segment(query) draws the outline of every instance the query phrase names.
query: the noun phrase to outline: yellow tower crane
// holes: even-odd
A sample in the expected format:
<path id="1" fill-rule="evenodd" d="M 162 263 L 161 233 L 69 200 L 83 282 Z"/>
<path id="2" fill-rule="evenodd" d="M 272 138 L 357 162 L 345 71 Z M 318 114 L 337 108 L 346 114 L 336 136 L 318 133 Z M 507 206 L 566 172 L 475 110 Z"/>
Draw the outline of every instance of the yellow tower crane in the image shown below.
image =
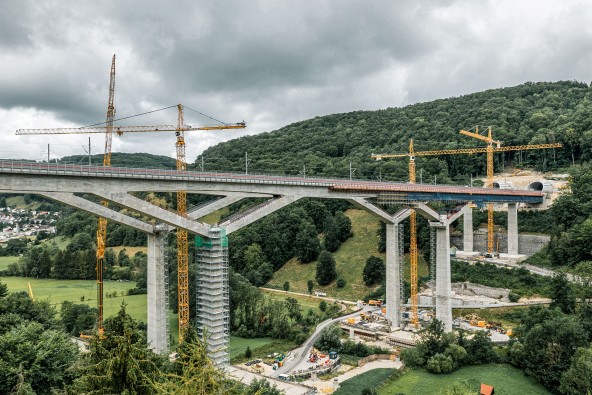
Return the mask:
<path id="1" fill-rule="evenodd" d="M 183 229 L 177 229 L 177 236 L 178 281 L 178 307 L 179 343 L 182 342 L 185 332 L 189 326 L 189 293 L 188 252 L 188 242 L 187 231 Z M 184 137 L 184 132 L 192 129 L 184 124 L 183 106 L 178 103 L 178 120 L 177 127 L 175 131 L 177 139 L 175 144 L 176 150 L 176 168 L 180 171 L 185 171 L 187 167 L 185 151 L 186 143 Z M 187 216 L 186 191 L 177 191 L 177 210 L 179 215 Z M 245 122 L 239 123 L 201 127 L 200 130 L 212 130 L 235 129 L 246 128 Z"/>
<path id="2" fill-rule="evenodd" d="M 245 122 L 230 124 L 214 125 L 195 127 L 184 124 L 183 107 L 180 103 L 178 107 L 178 122 L 176 127 L 171 125 L 137 126 L 116 126 L 69 128 L 37 129 L 18 129 L 16 135 L 70 134 L 105 133 L 109 130 L 110 136 L 114 132 L 120 135 L 124 133 L 155 132 L 175 132 L 177 138 L 175 143 L 177 155 L 176 165 L 178 170 L 186 170 L 184 133 L 188 131 L 195 131 L 233 129 L 241 129 L 246 127 Z M 178 229 L 177 236 L 178 258 L 178 298 L 179 342 L 183 341 L 183 336 L 189 325 L 188 249 L 187 236 L 187 231 Z M 178 191 L 177 196 L 177 210 L 180 215 L 186 216 L 186 191 Z"/>
<path id="3" fill-rule="evenodd" d="M 501 147 L 502 142 L 492 138 L 492 132 L 491 127 L 488 127 L 487 136 L 480 135 L 477 126 L 474 132 L 462 130 L 458 133 L 484 141 L 487 145 L 485 151 L 487 155 L 486 170 L 487 174 L 486 185 L 487 188 L 493 188 L 494 166 L 494 152 L 502 152 L 524 150 L 556 148 L 562 147 L 562 144 L 558 143 L 552 144 L 537 144 L 521 146 L 515 146 Z M 487 230 L 487 253 L 491 256 L 494 252 L 494 208 L 493 203 L 488 203 L 487 206 L 488 213 Z"/>
<path id="4" fill-rule="evenodd" d="M 98 317 L 97 320 L 98 336 L 102 337 L 104 332 L 103 323 L 103 280 L 104 258 L 107 233 L 107 218 L 99 217 L 96 237 L 97 239 L 96 264 L 97 298 Z M 110 76 L 109 92 L 105 131 L 105 150 L 103 160 L 103 166 L 111 166 L 112 139 L 112 134 L 115 112 L 114 102 L 115 80 L 115 63 L 116 57 L 114 53 L 112 61 Z M 108 202 L 102 199 L 101 203 L 104 207 L 108 207 Z"/>
<path id="5" fill-rule="evenodd" d="M 500 152 L 554 148 L 559 148 L 563 145 L 558 143 L 552 144 L 543 144 L 516 146 L 501 147 L 501 142 L 490 140 L 496 143 L 496 147 L 457 149 L 422 151 L 417 152 L 414 150 L 413 139 L 411 139 L 409 145 L 409 152 L 400 154 L 373 154 L 370 156 L 376 160 L 407 157 L 409 158 L 409 183 L 416 183 L 415 160 L 415 156 L 429 156 L 446 155 L 467 154 L 488 153 L 488 164 L 487 175 L 491 174 L 491 181 L 487 187 L 493 187 L 493 153 Z M 412 210 L 410 216 L 410 269 L 411 306 L 412 314 L 411 321 L 417 328 L 418 322 L 418 298 L 417 267 L 418 257 L 417 240 L 416 217 L 415 210 Z M 491 249 L 490 254 L 493 250 L 493 229 L 488 234 L 488 250 L 489 248 L 489 234 L 491 234 Z M 488 203 L 488 208 L 494 209 L 492 205 Z M 493 228 L 493 213 L 492 215 L 491 226 Z M 491 167 L 489 167 L 489 159 L 491 156 Z"/>

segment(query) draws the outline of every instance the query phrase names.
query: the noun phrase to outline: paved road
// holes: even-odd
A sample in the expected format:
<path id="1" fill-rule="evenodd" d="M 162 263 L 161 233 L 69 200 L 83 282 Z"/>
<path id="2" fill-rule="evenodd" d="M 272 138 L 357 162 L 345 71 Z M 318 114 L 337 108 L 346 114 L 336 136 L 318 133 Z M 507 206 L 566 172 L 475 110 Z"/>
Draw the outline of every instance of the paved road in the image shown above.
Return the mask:
<path id="1" fill-rule="evenodd" d="M 361 311 L 367 311 L 376 310 L 375 307 L 366 306 L 364 309 L 347 315 L 332 319 L 329 319 L 320 323 L 310 337 L 298 348 L 292 351 L 285 361 L 284 366 L 273 372 L 271 377 L 278 377 L 279 374 L 287 374 L 302 363 L 309 355 L 311 349 L 319 336 L 321 331 L 331 325 L 340 321 L 360 314 Z"/>

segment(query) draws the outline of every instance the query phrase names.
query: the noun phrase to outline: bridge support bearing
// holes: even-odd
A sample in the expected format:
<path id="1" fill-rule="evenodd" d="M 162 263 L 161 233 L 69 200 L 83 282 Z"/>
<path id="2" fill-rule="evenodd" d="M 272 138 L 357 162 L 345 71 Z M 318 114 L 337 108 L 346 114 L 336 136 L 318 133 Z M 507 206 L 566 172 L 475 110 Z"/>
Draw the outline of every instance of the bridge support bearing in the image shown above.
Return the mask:
<path id="1" fill-rule="evenodd" d="M 434 227 L 436 231 L 436 318 L 443 322 L 446 333 L 452 331 L 452 309 L 451 286 L 450 242 L 449 233 L 449 225 L 447 221 L 445 223 L 439 222 L 430 222 L 430 226 Z"/>
<path id="2" fill-rule="evenodd" d="M 168 274 L 165 257 L 165 244 L 168 233 L 164 229 L 148 235 L 147 274 L 147 316 L 148 320 L 147 337 L 149 347 L 157 354 L 165 354 L 169 352 L 168 319 L 168 289 L 167 284 Z"/>
<path id="3" fill-rule="evenodd" d="M 196 237 L 197 291 L 196 307 L 197 311 L 197 326 L 198 334 L 206 339 L 208 355 L 218 367 L 223 368 L 229 365 L 229 333 L 230 329 L 229 314 L 229 290 L 228 267 L 228 240 L 224 228 L 214 227 L 209 230 L 208 237 Z"/>

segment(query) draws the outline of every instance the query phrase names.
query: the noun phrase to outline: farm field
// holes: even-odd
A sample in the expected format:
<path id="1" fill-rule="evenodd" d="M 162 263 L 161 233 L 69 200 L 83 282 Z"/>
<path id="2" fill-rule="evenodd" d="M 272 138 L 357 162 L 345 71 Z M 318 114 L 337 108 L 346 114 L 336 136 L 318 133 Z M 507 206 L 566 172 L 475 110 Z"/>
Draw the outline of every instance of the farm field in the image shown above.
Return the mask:
<path id="1" fill-rule="evenodd" d="M 28 284 L 30 282 L 35 299 L 46 299 L 59 310 L 61 303 L 65 300 L 80 303 L 84 303 L 92 307 L 96 306 L 96 282 L 93 280 L 67 280 L 41 279 L 17 277 L 2 277 L 0 281 L 6 284 L 10 292 L 28 291 Z M 104 312 L 105 318 L 113 315 L 119 311 L 121 304 L 124 300 L 127 306 L 126 310 L 133 318 L 146 322 L 147 312 L 147 304 L 146 295 L 137 295 L 127 296 L 127 291 L 135 286 L 135 282 L 126 282 L 104 281 Z M 111 297 L 107 297 L 108 294 L 115 295 Z"/>
<path id="2" fill-rule="evenodd" d="M 550 395 L 551 393 L 533 379 L 526 376 L 520 370 L 508 365 L 500 364 L 492 364 L 488 365 L 464 367 L 457 371 L 450 374 L 435 375 L 422 370 L 410 370 L 404 373 L 400 377 L 387 382 L 377 390 L 379 395 L 401 394 L 412 395 L 432 395 L 450 387 L 456 382 L 466 382 L 477 394 L 481 383 L 493 385 L 496 393 L 508 395 L 521 395 L 525 394 L 540 395 Z M 361 375 L 350 380 L 361 380 L 363 375 Z"/>

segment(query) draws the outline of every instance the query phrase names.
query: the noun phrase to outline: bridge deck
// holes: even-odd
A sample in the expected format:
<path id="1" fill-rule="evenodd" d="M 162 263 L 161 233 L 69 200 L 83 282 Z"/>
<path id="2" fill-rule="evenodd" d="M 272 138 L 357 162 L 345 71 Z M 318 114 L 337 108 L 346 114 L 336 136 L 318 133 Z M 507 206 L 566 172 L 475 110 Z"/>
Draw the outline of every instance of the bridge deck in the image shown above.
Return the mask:
<path id="1" fill-rule="evenodd" d="M 139 168 L 110 167 L 39 163 L 15 161 L 0 161 L 0 173 L 7 174 L 42 175 L 57 177 L 85 177 L 137 179 L 190 182 L 194 183 L 253 184 L 262 185 L 295 186 L 321 188 L 330 192 L 350 193 L 366 195 L 377 198 L 383 201 L 474 201 L 478 203 L 489 202 L 521 202 L 534 204 L 543 202 L 544 194 L 536 191 L 478 188 L 444 185 L 431 185 L 342 179 L 308 178 L 292 176 L 202 172 Z"/>

